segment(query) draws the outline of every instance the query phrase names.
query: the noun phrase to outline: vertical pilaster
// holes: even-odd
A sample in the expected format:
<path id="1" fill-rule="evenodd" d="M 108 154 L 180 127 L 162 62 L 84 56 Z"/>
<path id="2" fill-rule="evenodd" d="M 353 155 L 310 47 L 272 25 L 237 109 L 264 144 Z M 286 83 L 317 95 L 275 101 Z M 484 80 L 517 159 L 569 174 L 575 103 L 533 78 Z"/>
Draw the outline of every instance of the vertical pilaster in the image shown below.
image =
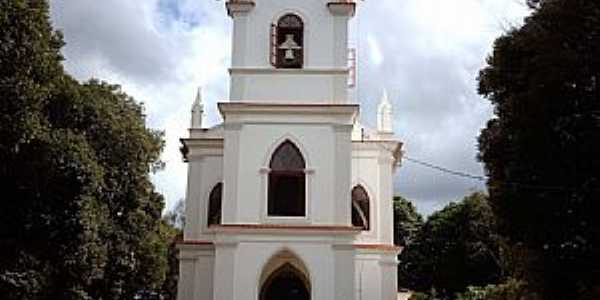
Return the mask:
<path id="1" fill-rule="evenodd" d="M 345 68 L 348 66 L 348 25 L 349 17 L 345 15 L 334 15 L 333 18 L 334 41 L 333 54 L 334 67 Z M 333 99 L 334 103 L 347 103 L 348 77 L 348 73 L 341 75 L 337 75 L 332 78 L 333 82 Z"/>
<path id="2" fill-rule="evenodd" d="M 224 189 L 222 205 L 222 222 L 225 224 L 238 222 L 239 196 L 238 198 L 239 183 L 238 179 L 239 175 L 240 143 L 240 138 L 241 124 L 227 124 L 226 122 L 225 127 L 224 152 L 223 163 L 223 189 Z"/>
<path id="3" fill-rule="evenodd" d="M 350 187 L 352 172 L 351 168 L 352 154 L 351 133 L 352 129 L 352 125 L 338 125 L 334 127 L 335 146 L 334 153 L 335 160 L 334 165 L 335 174 L 334 179 L 335 184 L 334 189 L 335 197 L 335 223 L 341 225 L 349 225 L 351 222 L 351 187 Z"/>
<path id="4" fill-rule="evenodd" d="M 202 224 L 206 222 L 206 200 L 202 196 L 202 185 L 200 184 L 203 180 L 202 171 L 203 157 L 197 156 L 188 156 L 188 178 L 185 205 L 185 209 L 186 223 L 184 227 L 184 240 L 191 240 L 198 239 L 199 235 L 201 234 Z"/>
<path id="5" fill-rule="evenodd" d="M 351 245 L 336 245 L 332 248 L 334 249 L 335 265 L 335 300 L 355 300 L 355 248 Z"/>
<path id="6" fill-rule="evenodd" d="M 378 160 L 379 202 L 378 212 L 379 220 L 379 241 L 384 244 L 393 244 L 393 180 L 392 167 L 394 160 L 391 154 L 386 150 L 381 150 Z"/>
<path id="7" fill-rule="evenodd" d="M 232 53 L 232 66 L 235 67 L 244 66 L 245 60 L 245 55 L 247 55 L 248 39 L 249 38 L 248 31 L 248 16 L 250 11 L 254 8 L 255 4 L 254 1 L 246 0 L 244 1 L 230 1 L 226 4 L 227 6 L 228 13 L 232 18 L 234 23 L 233 30 Z"/>
<path id="8" fill-rule="evenodd" d="M 188 300 L 197 299 L 206 300 L 213 299 L 213 280 L 215 252 L 212 244 L 178 244 L 179 255 L 178 258 L 180 262 L 178 288 L 178 300 Z"/>
<path id="9" fill-rule="evenodd" d="M 195 274 L 194 270 L 195 266 L 195 262 L 193 259 L 189 259 L 183 258 L 180 253 L 179 260 L 179 277 L 177 291 L 177 300 L 183 300 L 194 299 L 194 290 Z"/>
<path id="10" fill-rule="evenodd" d="M 397 287 L 397 271 L 398 261 L 395 255 L 391 254 L 384 254 L 379 262 L 381 275 L 381 293 L 382 299 L 396 299 L 398 290 Z"/>
<path id="11" fill-rule="evenodd" d="M 224 244 L 215 244 L 216 251 L 214 279 L 214 292 L 212 300 L 234 300 L 236 296 L 236 272 L 235 268 L 236 264 L 236 258 L 237 244 L 231 244 L 228 243 Z M 244 295 L 242 296 L 246 297 L 249 295 Z M 249 296 L 248 299 L 252 299 Z"/>

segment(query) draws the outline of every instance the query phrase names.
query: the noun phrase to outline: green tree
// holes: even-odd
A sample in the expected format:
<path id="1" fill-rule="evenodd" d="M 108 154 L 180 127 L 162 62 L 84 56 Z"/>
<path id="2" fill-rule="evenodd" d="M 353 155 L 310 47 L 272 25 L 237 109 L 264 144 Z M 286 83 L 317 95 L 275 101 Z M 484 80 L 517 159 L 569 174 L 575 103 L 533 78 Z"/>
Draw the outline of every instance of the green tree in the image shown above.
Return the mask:
<path id="1" fill-rule="evenodd" d="M 160 238 L 160 215 L 163 205 L 162 196 L 156 193 L 149 179 L 149 173 L 160 166 L 159 156 L 163 145 L 161 133 L 146 128 L 142 107 L 133 99 L 120 91 L 119 87 L 96 81 L 80 84 L 63 71 L 60 50 L 63 45 L 62 36 L 51 28 L 48 3 L 43 0 L 0 0 L 0 126 L 0 185 L 3 195 L 0 205 L 3 216 L 0 220 L 0 296 L 4 299 L 104 299 L 132 298 L 141 292 L 159 288 L 166 273 L 166 246 Z"/>
<path id="2" fill-rule="evenodd" d="M 495 110 L 495 117 L 489 121 L 479 138 L 480 159 L 484 162 L 489 177 L 488 186 L 493 210 L 498 219 L 499 229 L 517 265 L 513 266 L 513 276 L 523 279 L 546 299 L 600 299 L 600 220 L 597 216 L 600 207 L 600 93 L 600 2 L 596 0 L 529 0 L 533 11 L 522 27 L 511 30 L 496 40 L 493 51 L 479 77 L 479 92 L 490 100 Z"/>
<path id="3" fill-rule="evenodd" d="M 163 221 L 161 226 L 162 230 L 161 230 L 163 238 L 168 247 L 167 257 L 168 261 L 168 268 L 165 281 L 163 283 L 161 290 L 161 295 L 165 300 L 176 299 L 177 295 L 177 287 L 179 276 L 179 261 L 177 257 L 178 251 L 176 247 L 178 241 L 183 240 L 183 227 L 185 224 L 185 217 L 184 213 L 185 209 L 185 204 L 184 199 L 180 199 L 173 209 L 165 213 L 163 217 Z"/>
<path id="4" fill-rule="evenodd" d="M 162 218 L 170 225 L 175 228 L 182 230 L 185 225 L 185 199 L 180 199 L 171 210 L 167 211 Z"/>
<path id="5" fill-rule="evenodd" d="M 408 200 L 400 196 L 396 196 L 393 203 L 394 207 L 394 244 L 400 246 L 405 249 L 411 245 L 420 229 L 423 224 L 423 218 L 416 210 L 415 206 Z M 408 274 L 410 272 L 411 264 L 407 262 L 407 263 L 398 265 L 398 287 L 402 289 L 406 287 L 405 281 L 403 283 L 404 274 Z M 398 257 L 400 258 L 402 254 Z"/>
<path id="6" fill-rule="evenodd" d="M 408 200 L 400 196 L 396 196 L 393 200 L 394 210 L 394 243 L 399 246 L 405 247 L 411 244 L 423 223 L 423 218 L 416 210 L 415 206 Z"/>
<path id="7" fill-rule="evenodd" d="M 499 245 L 495 237 L 495 222 L 486 196 L 482 193 L 473 193 L 458 203 L 451 203 L 443 209 L 431 215 L 423 225 L 413 241 L 400 255 L 399 276 L 399 281 L 403 286 L 419 292 L 427 293 L 434 289 L 440 298 L 452 298 L 457 292 L 462 292 L 470 285 L 484 285 L 490 283 L 497 283 L 501 277 L 501 270 L 499 256 Z"/>
<path id="8" fill-rule="evenodd" d="M 465 292 L 458 295 L 457 296 L 456 300 L 520 300 L 524 299 L 531 300 L 541 299 L 527 291 L 527 287 L 524 282 L 509 278 L 506 282 L 496 285 L 489 284 L 484 287 L 477 287 L 469 286 Z"/>

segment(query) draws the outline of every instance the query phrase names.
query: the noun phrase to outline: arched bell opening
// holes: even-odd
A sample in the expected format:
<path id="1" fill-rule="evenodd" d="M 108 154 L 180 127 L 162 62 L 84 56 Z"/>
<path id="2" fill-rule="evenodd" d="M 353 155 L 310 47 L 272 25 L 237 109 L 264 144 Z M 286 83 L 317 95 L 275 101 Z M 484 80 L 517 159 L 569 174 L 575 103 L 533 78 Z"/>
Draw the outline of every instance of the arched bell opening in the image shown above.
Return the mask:
<path id="1" fill-rule="evenodd" d="M 283 251 L 273 257 L 265 266 L 261 278 L 259 300 L 278 300 L 282 299 L 291 300 L 307 300 L 311 299 L 311 285 L 307 270 L 303 263 L 293 254 L 288 251 Z"/>
<path id="2" fill-rule="evenodd" d="M 302 68 L 304 61 L 304 22 L 297 14 L 286 14 L 279 19 L 276 24 L 272 24 L 271 41 L 271 63 L 277 68 Z"/>

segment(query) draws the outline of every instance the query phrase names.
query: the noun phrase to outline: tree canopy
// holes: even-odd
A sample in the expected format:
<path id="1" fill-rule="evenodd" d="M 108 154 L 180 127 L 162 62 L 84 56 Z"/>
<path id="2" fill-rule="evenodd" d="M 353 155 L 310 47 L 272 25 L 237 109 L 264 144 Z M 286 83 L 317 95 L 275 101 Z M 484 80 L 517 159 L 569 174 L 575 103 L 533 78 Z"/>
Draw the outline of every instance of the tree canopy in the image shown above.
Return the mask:
<path id="1" fill-rule="evenodd" d="M 458 203 L 451 203 L 441 210 L 431 215 L 417 233 L 414 240 L 404 250 L 400 255 L 399 274 L 399 285 L 418 292 L 428 293 L 432 290 L 436 290 L 436 295 L 445 299 L 454 297 L 456 293 L 463 292 L 469 285 L 485 285 L 491 283 L 497 283 L 501 277 L 501 263 L 499 259 L 499 246 L 495 237 L 495 222 L 486 195 L 478 192 L 468 196 Z"/>
<path id="2" fill-rule="evenodd" d="M 414 205 L 408 200 L 400 196 L 396 196 L 393 200 L 394 214 L 394 243 L 399 246 L 405 247 L 411 244 L 423 223 L 423 217 L 417 211 Z"/>
<path id="3" fill-rule="evenodd" d="M 488 65 L 480 72 L 479 92 L 490 100 L 494 107 L 496 117 L 489 121 L 479 138 L 480 159 L 484 162 L 489 178 L 488 184 L 493 210 L 498 219 L 501 234 L 511 248 L 522 259 L 514 271 L 516 276 L 523 278 L 547 299 L 574 299 L 600 296 L 600 219 L 596 216 L 600 208 L 600 94 L 600 2 L 595 0 L 536 0 L 528 2 L 534 10 L 522 27 L 511 30 L 495 41 L 493 53 L 487 60 Z"/>
<path id="4" fill-rule="evenodd" d="M 164 198 L 154 190 L 149 178 L 149 173 L 160 167 L 159 156 L 163 147 L 162 134 L 146 127 L 142 106 L 117 86 L 94 80 L 81 84 L 64 72 L 60 50 L 64 43 L 61 34 L 53 30 L 49 18 L 49 4 L 43 0 L 0 0 L 0 126 L 0 184 L 3 194 L 0 206 L 3 216 L 0 220 L 0 294 L 5 299 L 113 299 L 130 298 L 151 289 L 158 288 L 165 276 L 167 246 L 161 236 L 160 219 Z"/>

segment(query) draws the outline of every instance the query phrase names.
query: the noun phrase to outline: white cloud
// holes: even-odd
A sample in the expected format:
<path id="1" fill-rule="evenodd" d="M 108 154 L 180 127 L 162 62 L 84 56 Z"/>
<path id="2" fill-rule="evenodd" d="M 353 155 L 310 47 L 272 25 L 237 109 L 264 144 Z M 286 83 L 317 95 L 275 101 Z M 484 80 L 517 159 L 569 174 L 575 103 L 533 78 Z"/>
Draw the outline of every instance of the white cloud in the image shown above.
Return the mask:
<path id="1" fill-rule="evenodd" d="M 475 0 L 442 1 L 438 0 L 381 0 L 361 2 L 357 18 L 352 25 L 352 43 L 359 48 L 359 95 L 354 96 L 362 103 L 363 121 L 374 125 L 375 106 L 384 86 L 389 89 L 395 106 L 395 129 L 404 142 L 408 155 L 452 168 L 482 174 L 481 165 L 475 161 L 477 134 L 491 114 L 490 106 L 476 94 L 476 76 L 493 41 L 508 25 L 518 23 L 527 11 L 515 1 Z M 190 108 L 197 85 L 204 85 L 208 125 L 220 122 L 215 103 L 228 98 L 228 68 L 231 48 L 230 23 L 221 1 L 179 0 L 97 1 L 87 0 L 69 1 L 51 0 L 52 16 L 56 27 L 64 32 L 67 44 L 64 50 L 67 70 L 82 81 L 94 77 L 121 84 L 124 90 L 146 105 L 150 126 L 166 131 L 166 146 L 163 157 L 167 169 L 152 177 L 159 190 L 165 194 L 169 207 L 185 195 L 186 165 L 181 162 L 178 139 L 187 135 Z M 459 199 L 473 188 L 482 188 L 481 184 L 446 175 L 405 162 L 396 179 L 396 192 L 414 200 L 421 211 L 441 208 L 447 201 Z"/>
<path id="2" fill-rule="evenodd" d="M 165 131 L 166 144 L 162 158 L 166 163 L 166 169 L 152 176 L 157 189 L 166 196 L 167 207 L 172 207 L 176 201 L 185 196 L 186 178 L 186 165 L 182 162 L 179 150 L 179 138 L 186 136 L 189 123 L 190 108 L 198 85 L 205 86 L 205 99 L 209 116 L 208 124 L 219 122 L 215 102 L 226 98 L 227 67 L 230 50 L 230 39 L 226 38 L 229 34 L 228 20 L 219 2 L 177 1 L 174 5 L 180 5 L 185 14 L 176 19 L 160 10 L 161 2 L 156 0 L 138 1 L 120 1 L 116 0 L 100 1 L 83 0 L 77 1 L 63 1 L 53 0 L 51 4 L 53 21 L 56 28 L 63 31 L 67 44 L 63 51 L 66 58 L 65 68 L 78 79 L 86 80 L 92 77 L 120 84 L 124 91 L 145 104 L 150 126 Z M 188 20 L 196 20 L 198 26 L 191 26 Z"/>

